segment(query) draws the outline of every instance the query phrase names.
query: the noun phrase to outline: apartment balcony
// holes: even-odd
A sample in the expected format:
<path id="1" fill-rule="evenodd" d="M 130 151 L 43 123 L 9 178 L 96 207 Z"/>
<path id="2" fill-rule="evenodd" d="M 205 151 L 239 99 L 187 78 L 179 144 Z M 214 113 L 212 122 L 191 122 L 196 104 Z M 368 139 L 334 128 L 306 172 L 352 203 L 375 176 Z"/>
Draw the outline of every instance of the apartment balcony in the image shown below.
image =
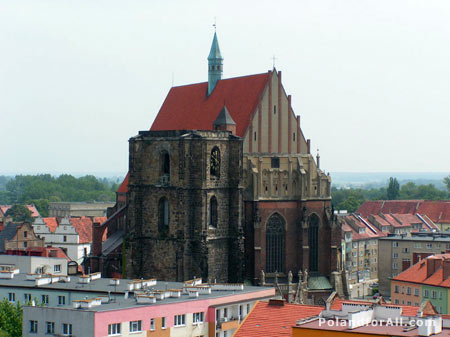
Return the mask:
<path id="1" fill-rule="evenodd" d="M 240 317 L 232 317 L 230 318 L 222 318 L 217 321 L 216 320 L 216 325 L 217 329 L 222 329 L 220 330 L 225 331 L 233 329 L 237 329 L 241 320 Z"/>

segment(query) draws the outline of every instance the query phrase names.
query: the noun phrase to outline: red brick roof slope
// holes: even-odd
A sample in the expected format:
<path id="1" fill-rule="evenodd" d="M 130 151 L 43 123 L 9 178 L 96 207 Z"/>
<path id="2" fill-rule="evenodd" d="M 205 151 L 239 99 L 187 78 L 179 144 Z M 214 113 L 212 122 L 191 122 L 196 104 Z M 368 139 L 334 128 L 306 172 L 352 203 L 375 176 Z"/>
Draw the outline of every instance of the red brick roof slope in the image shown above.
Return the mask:
<path id="1" fill-rule="evenodd" d="M 58 223 L 56 217 L 48 217 L 46 218 L 42 218 L 42 219 L 47 227 L 49 228 L 50 232 L 55 232 L 57 227 L 58 227 Z"/>
<path id="2" fill-rule="evenodd" d="M 31 216 L 35 218 L 40 216 L 39 212 L 38 211 L 34 205 L 26 205 L 27 209 L 31 212 Z M 11 205 L 0 205 L 0 216 L 4 216 L 7 210 L 11 208 L 13 206 Z"/>
<path id="3" fill-rule="evenodd" d="M 267 73 L 220 80 L 209 97 L 207 95 L 208 83 L 206 82 L 176 87 L 171 88 L 158 114 L 151 127 L 151 131 L 166 130 L 212 130 L 214 122 L 218 116 L 220 111 L 225 104 L 233 119 L 236 123 L 236 135 L 243 137 L 252 115 L 255 110 L 272 72 Z"/>
<path id="4" fill-rule="evenodd" d="M 129 174 L 129 171 L 123 181 L 119 187 L 117 191 L 117 193 L 127 193 L 128 191 Z"/>
<path id="5" fill-rule="evenodd" d="M 367 201 L 356 211 L 365 217 L 371 214 L 375 214 L 384 213 L 384 214 L 395 213 L 403 214 L 408 213 L 412 214 L 416 213 L 417 208 L 419 204 L 422 200 L 388 200 L 384 201 Z"/>
<path id="6" fill-rule="evenodd" d="M 450 201 L 425 201 L 420 204 L 417 212 L 420 214 L 424 214 L 428 216 L 433 222 L 442 223 L 450 223 Z"/>
<path id="7" fill-rule="evenodd" d="M 84 217 L 72 217 L 71 216 L 70 221 L 72 225 L 76 230 L 79 235 L 79 243 L 88 243 L 92 242 L 92 223 L 93 225 L 91 218 L 83 216 Z"/>
<path id="8" fill-rule="evenodd" d="M 318 315 L 325 307 L 317 306 L 294 304 L 284 304 L 283 306 L 269 305 L 268 302 L 260 302 L 259 300 L 234 334 L 233 337 L 256 337 L 279 336 L 292 336 L 292 326 L 295 326 L 298 319 L 305 318 Z"/>

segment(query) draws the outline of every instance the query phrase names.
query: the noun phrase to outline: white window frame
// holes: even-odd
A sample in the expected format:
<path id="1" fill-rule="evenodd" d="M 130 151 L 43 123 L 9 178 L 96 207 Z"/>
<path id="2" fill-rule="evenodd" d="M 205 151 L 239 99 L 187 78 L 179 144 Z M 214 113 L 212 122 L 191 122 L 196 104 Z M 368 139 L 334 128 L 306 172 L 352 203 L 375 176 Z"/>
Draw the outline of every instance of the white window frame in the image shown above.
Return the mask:
<path id="1" fill-rule="evenodd" d="M 132 332 L 142 332 L 142 320 L 138 320 L 136 321 L 130 321 L 129 324 L 129 331 Z"/>
<path id="2" fill-rule="evenodd" d="M 49 295 L 45 294 L 42 294 L 41 297 L 41 303 L 47 305 L 49 304 Z"/>
<path id="3" fill-rule="evenodd" d="M 38 321 L 32 320 L 30 320 L 29 323 L 30 323 L 30 327 L 29 332 L 32 333 L 37 333 L 38 331 Z"/>
<path id="4" fill-rule="evenodd" d="M 65 336 L 72 336 L 72 324 L 68 323 L 63 323 L 62 326 L 62 335 Z"/>
<path id="5" fill-rule="evenodd" d="M 55 265 L 54 266 L 54 272 L 56 273 L 60 273 L 61 271 L 61 265 L 59 264 Z"/>
<path id="6" fill-rule="evenodd" d="M 155 320 L 156 319 L 152 318 L 150 320 L 150 331 L 155 331 Z"/>
<path id="7" fill-rule="evenodd" d="M 47 321 L 46 324 L 46 334 L 54 334 L 55 332 L 55 323 L 53 322 Z"/>
<path id="8" fill-rule="evenodd" d="M 121 323 L 113 323 L 108 325 L 108 336 L 113 336 L 120 335 L 121 333 Z"/>
<path id="9" fill-rule="evenodd" d="M 166 329 L 166 317 L 162 317 L 161 325 L 161 329 Z"/>
<path id="10" fill-rule="evenodd" d="M 59 295 L 58 298 L 58 305 L 65 305 L 66 301 L 65 300 L 65 296 L 63 295 Z"/>
<path id="11" fill-rule="evenodd" d="M 193 324 L 199 324 L 204 322 L 204 312 L 195 312 L 197 313 L 193 313 Z"/>
<path id="12" fill-rule="evenodd" d="M 186 324 L 186 316 L 185 314 L 181 314 L 179 315 L 175 315 L 174 318 L 174 327 L 183 326 L 187 325 Z"/>
<path id="13" fill-rule="evenodd" d="M 10 303 L 15 303 L 15 293 L 11 292 L 9 293 L 8 294 L 8 299 Z"/>

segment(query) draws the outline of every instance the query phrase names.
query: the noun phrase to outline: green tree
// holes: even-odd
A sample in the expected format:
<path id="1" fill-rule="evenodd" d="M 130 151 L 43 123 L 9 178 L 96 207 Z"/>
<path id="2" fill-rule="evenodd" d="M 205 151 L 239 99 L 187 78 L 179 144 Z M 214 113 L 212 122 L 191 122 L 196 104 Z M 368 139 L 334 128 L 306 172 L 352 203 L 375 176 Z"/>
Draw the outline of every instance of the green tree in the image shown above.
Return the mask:
<path id="1" fill-rule="evenodd" d="M 445 184 L 448 191 L 450 194 L 450 175 L 448 176 L 443 179 L 444 183 Z"/>
<path id="2" fill-rule="evenodd" d="M 400 186 L 397 179 L 390 176 L 389 183 L 387 190 L 387 199 L 390 200 L 396 200 L 398 197 L 400 193 Z"/>
<path id="3" fill-rule="evenodd" d="M 15 305 L 11 303 L 6 299 L 0 302 L 0 336 L 17 337 L 22 337 L 22 308 L 19 303 Z"/>
<path id="4" fill-rule="evenodd" d="M 18 204 L 14 204 L 10 209 L 9 208 L 5 214 L 6 217 L 12 217 L 13 221 L 16 222 L 33 222 L 32 214 L 25 205 Z"/>

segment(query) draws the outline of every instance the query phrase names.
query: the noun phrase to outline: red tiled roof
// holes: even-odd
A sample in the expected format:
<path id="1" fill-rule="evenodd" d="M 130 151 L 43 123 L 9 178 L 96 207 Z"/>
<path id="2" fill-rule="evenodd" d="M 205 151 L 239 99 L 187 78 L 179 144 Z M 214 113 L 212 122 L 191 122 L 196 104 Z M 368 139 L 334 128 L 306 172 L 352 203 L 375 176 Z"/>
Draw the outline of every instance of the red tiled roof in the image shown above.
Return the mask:
<path id="1" fill-rule="evenodd" d="M 271 72 L 266 73 L 220 80 L 209 97 L 207 95 L 208 83 L 206 82 L 176 87 L 171 88 L 158 114 L 151 127 L 150 131 L 167 130 L 212 130 L 214 122 L 218 116 L 220 111 L 225 104 L 232 117 L 236 124 L 236 134 L 242 137 L 244 134 L 265 88 Z"/>
<path id="2" fill-rule="evenodd" d="M 70 221 L 72 225 L 76 230 L 79 235 L 79 243 L 88 243 L 92 242 L 92 222 L 91 218 L 83 216 L 84 217 L 72 217 L 71 216 Z"/>
<path id="3" fill-rule="evenodd" d="M 26 205 L 27 209 L 31 212 L 31 216 L 34 217 L 39 217 L 40 215 L 38 211 L 34 205 Z M 11 205 L 0 205 L 0 216 L 4 216 L 7 210 L 13 206 Z"/>
<path id="4" fill-rule="evenodd" d="M 450 201 L 436 201 L 414 200 L 389 200 L 385 201 L 367 201 L 356 211 L 363 216 L 368 216 L 371 214 L 377 214 L 382 213 L 387 214 L 391 213 L 398 214 L 417 214 L 425 215 L 431 219 L 434 223 L 450 223 Z"/>
<path id="5" fill-rule="evenodd" d="M 48 217 L 46 218 L 42 218 L 42 219 L 47 227 L 49 228 L 50 232 L 55 232 L 58 225 L 58 223 L 56 217 Z"/>
<path id="6" fill-rule="evenodd" d="M 394 281 L 398 281 L 409 282 L 428 285 L 435 286 L 445 287 L 450 288 L 450 278 L 443 280 L 443 270 L 442 266 L 445 259 L 450 259 L 450 254 L 441 254 L 437 255 L 431 256 L 425 259 L 418 262 L 401 273 L 392 279 Z M 434 268 L 432 274 L 427 277 L 427 264 L 429 264 L 431 260 L 441 260 L 442 262 Z"/>
<path id="7" fill-rule="evenodd" d="M 129 171 L 123 181 L 119 187 L 117 191 L 117 193 L 127 193 L 128 191 L 129 174 Z"/>
<path id="8" fill-rule="evenodd" d="M 268 302 L 264 302 L 258 301 L 239 327 L 233 335 L 233 337 L 256 337 L 279 336 L 292 336 L 292 326 L 295 326 L 298 319 L 305 318 L 318 315 L 325 308 L 321 306 L 317 306 L 296 304 L 289 304 L 285 303 L 283 306 L 269 305 Z"/>

